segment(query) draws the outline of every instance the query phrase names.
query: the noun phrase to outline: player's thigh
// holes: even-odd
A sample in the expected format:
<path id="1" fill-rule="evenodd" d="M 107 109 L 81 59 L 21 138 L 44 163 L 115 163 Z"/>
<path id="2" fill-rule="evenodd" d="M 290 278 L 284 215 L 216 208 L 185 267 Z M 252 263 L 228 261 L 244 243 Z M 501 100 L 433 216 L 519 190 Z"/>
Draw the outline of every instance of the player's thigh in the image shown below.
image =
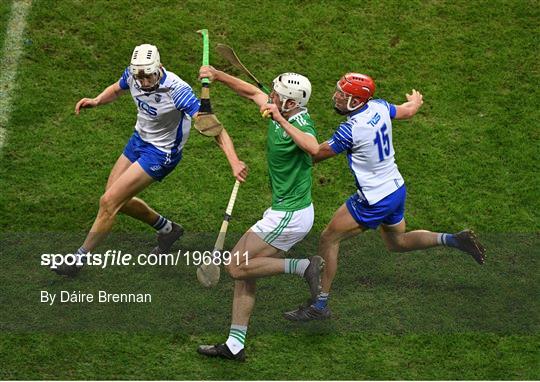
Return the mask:
<path id="1" fill-rule="evenodd" d="M 282 255 L 283 251 L 270 245 L 263 240 L 254 232 L 250 229 L 247 230 L 235 246 L 231 252 L 235 264 L 239 264 L 245 262 L 249 259 L 252 259 L 256 257 L 278 257 Z"/>
<path id="2" fill-rule="evenodd" d="M 322 239 L 343 240 L 357 235 L 368 229 L 356 221 L 351 214 L 345 202 L 343 205 L 339 207 L 334 214 L 331 220 L 327 225 L 322 235 Z"/>
<path id="3" fill-rule="evenodd" d="M 391 225 L 381 224 L 380 229 L 381 236 L 387 247 L 392 248 L 399 244 L 400 236 L 406 232 L 406 223 L 404 218 L 399 223 Z"/>
<path id="4" fill-rule="evenodd" d="M 154 182 L 153 178 L 147 174 L 139 164 L 135 162 L 128 167 L 110 186 L 102 197 L 102 202 L 109 208 L 118 209 L 125 203 L 144 189 L 149 185 Z"/>
<path id="5" fill-rule="evenodd" d="M 406 198 L 406 187 L 405 184 L 385 199 L 390 201 L 388 205 L 394 210 L 387 216 L 381 225 L 381 235 L 386 244 L 387 248 L 393 248 L 400 247 L 400 242 L 403 238 L 403 236 L 406 231 L 406 223 L 404 218 Z"/>
<path id="6" fill-rule="evenodd" d="M 312 203 L 309 206 L 295 211 L 281 211 L 270 208 L 265 211 L 262 218 L 253 225 L 250 229 L 253 233 L 270 246 L 285 252 L 289 251 L 292 247 L 305 238 L 313 226 L 314 218 L 314 209 Z"/>
<path id="7" fill-rule="evenodd" d="M 107 182 L 106 186 L 106 190 L 109 189 L 112 184 L 132 165 L 132 162 L 123 154 L 121 154 L 117 160 L 110 173 Z"/>

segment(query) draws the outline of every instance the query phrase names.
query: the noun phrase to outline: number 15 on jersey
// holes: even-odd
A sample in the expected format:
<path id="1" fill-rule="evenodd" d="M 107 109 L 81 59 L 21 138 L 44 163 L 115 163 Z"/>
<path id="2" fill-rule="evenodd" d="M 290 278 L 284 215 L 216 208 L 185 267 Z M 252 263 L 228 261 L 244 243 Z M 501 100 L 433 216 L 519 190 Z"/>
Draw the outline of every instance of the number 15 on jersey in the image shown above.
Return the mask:
<path id="1" fill-rule="evenodd" d="M 384 160 L 390 153 L 390 140 L 389 136 L 387 132 L 387 128 L 386 124 L 382 124 L 384 125 L 376 132 L 376 136 L 373 142 L 377 145 L 379 157 L 380 162 Z"/>

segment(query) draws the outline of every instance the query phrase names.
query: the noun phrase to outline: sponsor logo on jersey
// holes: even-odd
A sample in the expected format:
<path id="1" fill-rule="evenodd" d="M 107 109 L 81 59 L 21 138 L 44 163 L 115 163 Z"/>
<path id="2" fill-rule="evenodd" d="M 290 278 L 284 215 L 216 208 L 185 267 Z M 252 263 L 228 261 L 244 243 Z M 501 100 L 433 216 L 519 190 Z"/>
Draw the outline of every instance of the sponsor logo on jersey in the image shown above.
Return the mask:
<path id="1" fill-rule="evenodd" d="M 381 117 L 377 112 L 374 116 L 374 117 L 367 123 L 373 127 L 380 121 Z"/>
<path id="2" fill-rule="evenodd" d="M 143 110 L 146 114 L 153 116 L 157 116 L 157 108 L 151 106 L 147 103 L 144 101 L 143 101 L 137 97 L 135 97 L 138 103 L 138 105 L 139 109 Z"/>

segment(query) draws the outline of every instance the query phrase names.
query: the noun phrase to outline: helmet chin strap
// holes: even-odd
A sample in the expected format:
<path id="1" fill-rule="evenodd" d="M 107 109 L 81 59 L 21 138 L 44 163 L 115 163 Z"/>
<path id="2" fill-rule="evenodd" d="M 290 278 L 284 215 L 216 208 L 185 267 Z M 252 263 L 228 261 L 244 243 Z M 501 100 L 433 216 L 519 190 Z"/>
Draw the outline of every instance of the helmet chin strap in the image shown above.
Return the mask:
<path id="1" fill-rule="evenodd" d="M 294 107 L 290 108 L 285 108 L 285 105 L 288 99 L 284 98 L 285 99 L 281 100 L 281 96 L 280 99 L 282 102 L 281 107 L 281 112 L 284 113 L 294 110 L 298 105 L 296 101 Z"/>
<path id="2" fill-rule="evenodd" d="M 152 92 L 158 89 L 159 87 L 159 83 L 162 77 L 162 72 L 161 67 L 158 71 L 157 75 L 157 79 L 155 83 L 149 88 L 143 88 L 141 85 L 140 81 L 138 79 L 137 81 L 139 85 L 139 88 L 145 92 Z"/>
<path id="3" fill-rule="evenodd" d="M 361 107 L 366 103 L 364 102 L 360 103 L 359 105 L 353 108 L 352 108 L 350 104 L 352 100 L 352 95 L 350 95 L 347 104 L 347 110 L 351 112 L 356 110 Z"/>

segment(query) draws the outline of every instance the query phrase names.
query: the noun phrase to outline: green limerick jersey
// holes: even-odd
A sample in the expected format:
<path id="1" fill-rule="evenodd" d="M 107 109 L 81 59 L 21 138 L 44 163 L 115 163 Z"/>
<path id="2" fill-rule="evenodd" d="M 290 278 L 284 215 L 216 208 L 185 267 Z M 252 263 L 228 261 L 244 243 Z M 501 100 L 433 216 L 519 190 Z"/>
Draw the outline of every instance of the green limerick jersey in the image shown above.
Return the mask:
<path id="1" fill-rule="evenodd" d="M 268 130 L 267 145 L 267 155 L 270 183 L 272 194 L 272 209 L 280 211 L 295 211 L 309 206 L 312 201 L 311 195 L 312 177 L 312 157 L 298 146 L 279 124 L 270 119 Z M 306 110 L 292 116 L 288 121 L 299 130 L 317 137 L 313 122 Z"/>

